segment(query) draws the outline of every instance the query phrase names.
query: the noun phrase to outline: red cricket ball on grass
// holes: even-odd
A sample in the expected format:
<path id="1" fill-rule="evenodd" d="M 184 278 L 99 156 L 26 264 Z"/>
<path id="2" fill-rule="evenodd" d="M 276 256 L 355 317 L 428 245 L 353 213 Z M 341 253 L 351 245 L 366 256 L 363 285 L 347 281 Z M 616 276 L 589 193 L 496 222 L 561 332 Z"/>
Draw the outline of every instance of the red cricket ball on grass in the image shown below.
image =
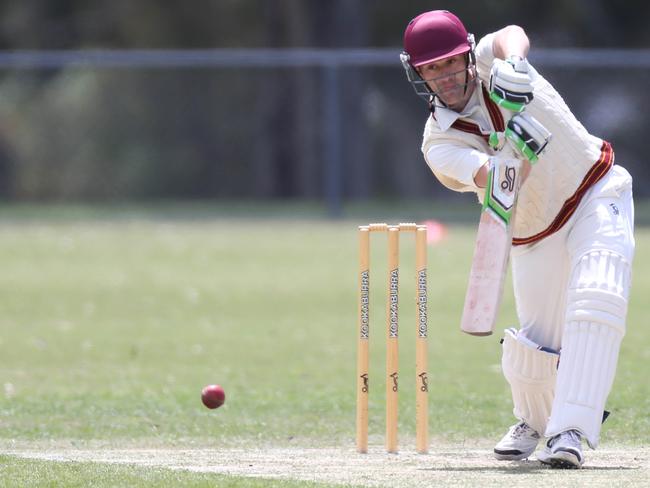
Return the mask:
<path id="1" fill-rule="evenodd" d="M 220 385 L 212 384 L 204 387 L 201 393 L 201 398 L 203 403 L 207 408 L 211 409 L 215 409 L 221 406 L 225 401 L 225 391 Z"/>

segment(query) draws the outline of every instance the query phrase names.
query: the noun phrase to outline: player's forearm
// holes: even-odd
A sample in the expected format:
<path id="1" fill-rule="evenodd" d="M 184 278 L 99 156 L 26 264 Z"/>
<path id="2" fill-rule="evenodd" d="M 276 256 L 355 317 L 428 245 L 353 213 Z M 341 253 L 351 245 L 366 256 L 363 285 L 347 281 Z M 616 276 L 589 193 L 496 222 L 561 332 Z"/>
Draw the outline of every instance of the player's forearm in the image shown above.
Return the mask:
<path id="1" fill-rule="evenodd" d="M 521 27 L 514 25 L 510 25 L 496 32 L 492 47 L 494 56 L 501 59 L 506 59 L 511 56 L 518 56 L 526 59 L 530 46 L 529 40 L 525 32 Z"/>
<path id="2" fill-rule="evenodd" d="M 474 181 L 475 185 L 479 188 L 485 188 L 487 184 L 488 168 L 489 160 L 486 163 L 479 167 L 474 176 Z"/>

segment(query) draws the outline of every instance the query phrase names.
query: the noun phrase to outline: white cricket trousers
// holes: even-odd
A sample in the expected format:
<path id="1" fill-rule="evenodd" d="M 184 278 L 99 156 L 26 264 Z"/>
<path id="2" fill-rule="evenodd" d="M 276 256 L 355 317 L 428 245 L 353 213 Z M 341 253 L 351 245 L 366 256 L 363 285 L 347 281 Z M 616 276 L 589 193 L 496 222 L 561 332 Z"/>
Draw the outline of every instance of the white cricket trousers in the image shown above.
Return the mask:
<path id="1" fill-rule="evenodd" d="M 513 285 L 518 319 L 522 334 L 537 344 L 560 350 L 567 309 L 567 294 L 569 282 L 577 260 L 592 250 L 608 250 L 625 257 L 631 266 L 635 244 L 633 236 L 634 212 L 632 196 L 632 178 L 623 167 L 616 165 L 586 193 L 573 216 L 559 231 L 534 244 L 513 247 L 511 257 Z"/>

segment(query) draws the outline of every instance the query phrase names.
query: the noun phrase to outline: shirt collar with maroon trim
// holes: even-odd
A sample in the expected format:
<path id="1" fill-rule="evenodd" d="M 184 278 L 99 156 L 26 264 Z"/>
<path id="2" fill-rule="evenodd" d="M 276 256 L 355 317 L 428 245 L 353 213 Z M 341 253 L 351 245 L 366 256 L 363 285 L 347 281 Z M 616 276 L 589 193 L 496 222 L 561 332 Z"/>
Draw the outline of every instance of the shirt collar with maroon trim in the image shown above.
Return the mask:
<path id="1" fill-rule="evenodd" d="M 490 132 L 492 129 L 488 118 L 482 109 L 480 101 L 481 86 L 478 82 L 475 86 L 474 91 L 462 112 L 457 112 L 448 108 L 437 106 L 435 112 L 435 117 L 441 130 L 446 131 L 459 119 L 464 119 L 472 122 L 478 125 L 482 132 Z"/>

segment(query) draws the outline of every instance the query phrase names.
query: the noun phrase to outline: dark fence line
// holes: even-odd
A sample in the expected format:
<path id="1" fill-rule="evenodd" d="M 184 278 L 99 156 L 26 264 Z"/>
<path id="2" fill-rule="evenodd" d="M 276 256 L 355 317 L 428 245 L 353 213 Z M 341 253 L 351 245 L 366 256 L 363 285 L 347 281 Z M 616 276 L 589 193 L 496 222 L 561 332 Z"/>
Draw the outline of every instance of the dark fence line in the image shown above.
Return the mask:
<path id="1" fill-rule="evenodd" d="M 399 66 L 400 48 L 336 49 L 313 49 L 297 48 L 275 49 L 214 49 L 179 50 L 171 49 L 136 50 L 92 49 L 64 50 L 32 50 L 0 51 L 0 69 L 24 69 L 57 68 L 76 66 L 99 68 L 137 68 L 228 67 L 260 67 L 369 66 Z M 535 48 L 529 56 L 530 62 L 549 67 L 577 67 L 581 68 L 600 67 L 650 68 L 650 49 L 557 49 Z"/>

